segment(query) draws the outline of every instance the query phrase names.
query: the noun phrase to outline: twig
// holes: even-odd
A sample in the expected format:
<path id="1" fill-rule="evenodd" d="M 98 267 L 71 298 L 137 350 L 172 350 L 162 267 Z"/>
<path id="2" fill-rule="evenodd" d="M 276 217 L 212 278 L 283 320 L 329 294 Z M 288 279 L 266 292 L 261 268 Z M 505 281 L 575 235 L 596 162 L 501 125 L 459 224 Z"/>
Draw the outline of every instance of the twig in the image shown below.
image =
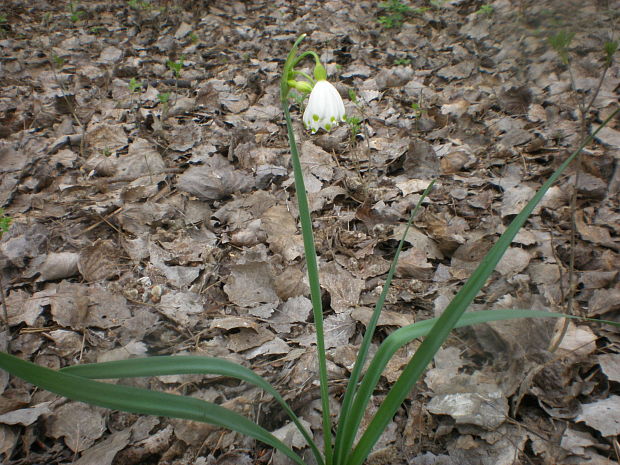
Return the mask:
<path id="1" fill-rule="evenodd" d="M 1 274 L 0 275 L 0 298 L 3 310 L 4 320 L 6 327 L 7 332 L 10 336 L 10 328 L 8 314 L 8 310 L 6 304 L 6 300 L 4 291 L 4 287 Z M 7 338 L 7 352 L 10 352 L 10 338 Z"/>
<path id="2" fill-rule="evenodd" d="M 581 171 L 581 153 L 576 156 L 575 180 L 570 200 L 570 212 L 571 220 L 570 243 L 569 265 L 568 276 L 568 288 L 566 298 L 566 307 L 565 312 L 572 315 L 573 311 L 575 292 L 575 269 L 576 225 L 576 217 L 578 188 Z M 587 115 L 600 91 L 607 72 L 611 65 L 611 61 L 607 61 L 596 87 L 587 105 L 585 95 L 578 105 L 580 116 L 580 133 L 581 139 L 584 139 L 587 132 L 587 124 L 588 120 Z M 549 352 L 556 352 L 567 332 L 569 323 L 569 319 L 564 319 L 561 331 L 559 335 L 549 347 Z M 567 64 L 572 90 L 577 91 L 570 60 Z"/>

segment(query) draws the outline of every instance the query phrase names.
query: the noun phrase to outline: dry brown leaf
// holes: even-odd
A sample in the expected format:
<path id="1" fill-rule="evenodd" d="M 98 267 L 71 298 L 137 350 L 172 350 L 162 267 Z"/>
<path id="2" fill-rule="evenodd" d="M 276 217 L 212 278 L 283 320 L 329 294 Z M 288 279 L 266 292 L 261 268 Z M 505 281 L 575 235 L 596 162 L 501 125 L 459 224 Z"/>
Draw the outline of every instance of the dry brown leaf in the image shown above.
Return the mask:
<path id="1" fill-rule="evenodd" d="M 415 319 L 412 315 L 408 315 L 386 310 L 382 310 L 377 325 L 380 326 L 393 326 L 400 327 L 407 326 L 414 323 Z M 367 326 L 373 313 L 373 309 L 366 307 L 357 307 L 351 312 L 351 317 L 356 320 Z"/>
<path id="2" fill-rule="evenodd" d="M 269 303 L 279 304 L 279 299 L 274 288 L 272 268 L 268 263 L 262 262 L 250 262 L 245 264 L 235 265 L 231 267 L 231 274 L 227 282 L 224 287 L 224 290 L 232 302 L 242 307 L 252 307 L 260 304 Z"/>
<path id="3" fill-rule="evenodd" d="M 62 252 L 58 253 L 52 253 L 48 254 L 40 268 L 40 279 L 43 281 L 49 281 L 66 278 L 76 275 L 78 271 L 78 262 L 79 256 L 77 253 L 69 252 Z"/>
<path id="4" fill-rule="evenodd" d="M 57 408 L 54 412 L 47 420 L 47 430 L 52 437 L 57 438 L 64 437 L 64 441 L 71 450 L 75 452 L 80 452 L 89 448 L 94 444 L 96 440 L 102 436 L 106 428 L 105 421 L 100 408 L 94 407 L 78 402 L 69 402 Z"/>
<path id="5" fill-rule="evenodd" d="M 584 422 L 589 426 L 597 430 L 604 436 L 611 437 L 620 435 L 620 396 L 612 395 L 610 397 L 599 400 L 595 402 L 582 405 L 582 412 L 576 419 L 577 422 Z"/>
<path id="6" fill-rule="evenodd" d="M 86 327 L 110 328 L 120 326 L 131 316 L 126 300 L 122 297 L 114 294 L 100 286 L 89 286 L 63 281 L 56 288 L 54 294 L 50 295 L 51 313 L 55 321 L 62 326 L 69 327 L 73 329 L 82 329 Z"/>
<path id="7" fill-rule="evenodd" d="M 91 282 L 100 281 L 114 277 L 119 275 L 118 254 L 118 247 L 111 241 L 98 240 L 92 245 L 85 248 L 80 251 L 77 267 L 85 280 Z"/>
<path id="8" fill-rule="evenodd" d="M 262 228 L 267 234 L 267 240 L 272 251 L 283 256 L 286 261 L 292 261 L 301 256 L 304 252 L 303 238 L 297 231 L 296 222 L 287 208 L 283 205 L 274 205 L 265 212 L 262 217 Z"/>
<path id="9" fill-rule="evenodd" d="M 331 299 L 331 308 L 338 313 L 343 312 L 353 307 L 356 307 L 359 301 L 360 294 L 364 287 L 364 281 L 356 278 L 349 272 L 341 267 L 335 261 L 320 265 L 321 285 L 330 293 Z"/>

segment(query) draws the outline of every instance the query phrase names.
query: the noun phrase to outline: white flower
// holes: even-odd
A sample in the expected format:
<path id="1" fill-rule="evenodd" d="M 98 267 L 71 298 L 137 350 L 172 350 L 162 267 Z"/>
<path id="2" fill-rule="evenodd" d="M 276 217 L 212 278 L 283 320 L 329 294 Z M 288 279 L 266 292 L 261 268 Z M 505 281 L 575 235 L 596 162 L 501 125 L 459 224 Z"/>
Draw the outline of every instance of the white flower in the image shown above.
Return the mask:
<path id="1" fill-rule="evenodd" d="M 311 129 L 313 133 L 317 132 L 320 127 L 328 131 L 340 122 L 345 120 L 345 108 L 341 97 L 336 88 L 331 84 L 325 80 L 318 80 L 314 86 L 310 95 L 308 103 L 303 116 L 304 125 L 307 129 Z"/>

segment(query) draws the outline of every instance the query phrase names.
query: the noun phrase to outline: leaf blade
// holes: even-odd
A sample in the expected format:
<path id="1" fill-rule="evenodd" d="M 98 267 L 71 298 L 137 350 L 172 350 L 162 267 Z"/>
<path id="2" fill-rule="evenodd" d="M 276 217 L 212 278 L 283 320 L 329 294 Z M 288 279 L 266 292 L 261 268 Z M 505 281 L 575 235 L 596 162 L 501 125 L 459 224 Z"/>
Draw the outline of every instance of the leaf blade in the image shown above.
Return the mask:
<path id="1" fill-rule="evenodd" d="M 266 430 L 243 416 L 218 405 L 198 399 L 131 387 L 93 381 L 89 379 L 45 368 L 0 351 L 0 367 L 8 372 L 44 389 L 71 399 L 107 408 L 134 413 L 179 418 L 203 422 L 232 430 L 256 439 L 279 450 L 299 465 L 304 465 L 303 461 L 295 452 Z"/>
<path id="2" fill-rule="evenodd" d="M 160 356 L 156 357 L 139 358 L 90 364 L 76 365 L 63 368 L 61 372 L 92 379 L 128 378 L 154 376 L 190 374 L 216 374 L 241 380 L 259 387 L 274 397 L 295 424 L 313 452 L 319 464 L 323 463 L 322 455 L 308 431 L 301 423 L 289 405 L 274 387 L 266 380 L 248 368 L 230 361 L 211 357 L 195 356 Z"/>

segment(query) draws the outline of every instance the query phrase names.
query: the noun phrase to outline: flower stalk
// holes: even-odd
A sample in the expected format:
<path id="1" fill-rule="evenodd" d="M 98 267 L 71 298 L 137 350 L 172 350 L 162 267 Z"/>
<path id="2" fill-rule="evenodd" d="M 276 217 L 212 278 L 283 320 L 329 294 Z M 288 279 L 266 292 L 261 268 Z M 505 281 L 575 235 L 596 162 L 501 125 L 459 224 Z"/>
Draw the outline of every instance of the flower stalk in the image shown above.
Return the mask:
<path id="1" fill-rule="evenodd" d="M 293 45 L 285 64 L 281 79 L 281 101 L 286 123 L 294 173 L 295 186 L 298 203 L 310 289 L 316 335 L 321 401 L 324 444 L 325 465 L 332 465 L 333 444 L 331 418 L 329 402 L 329 381 L 327 372 L 326 353 L 324 337 L 324 331 L 323 312 L 317 258 L 312 229 L 312 224 L 301 164 L 289 109 L 288 94 L 292 86 L 290 82 L 295 74 L 293 69 L 300 59 L 311 54 L 306 52 L 298 57 L 297 52 L 299 44 L 306 35 L 302 34 Z"/>

